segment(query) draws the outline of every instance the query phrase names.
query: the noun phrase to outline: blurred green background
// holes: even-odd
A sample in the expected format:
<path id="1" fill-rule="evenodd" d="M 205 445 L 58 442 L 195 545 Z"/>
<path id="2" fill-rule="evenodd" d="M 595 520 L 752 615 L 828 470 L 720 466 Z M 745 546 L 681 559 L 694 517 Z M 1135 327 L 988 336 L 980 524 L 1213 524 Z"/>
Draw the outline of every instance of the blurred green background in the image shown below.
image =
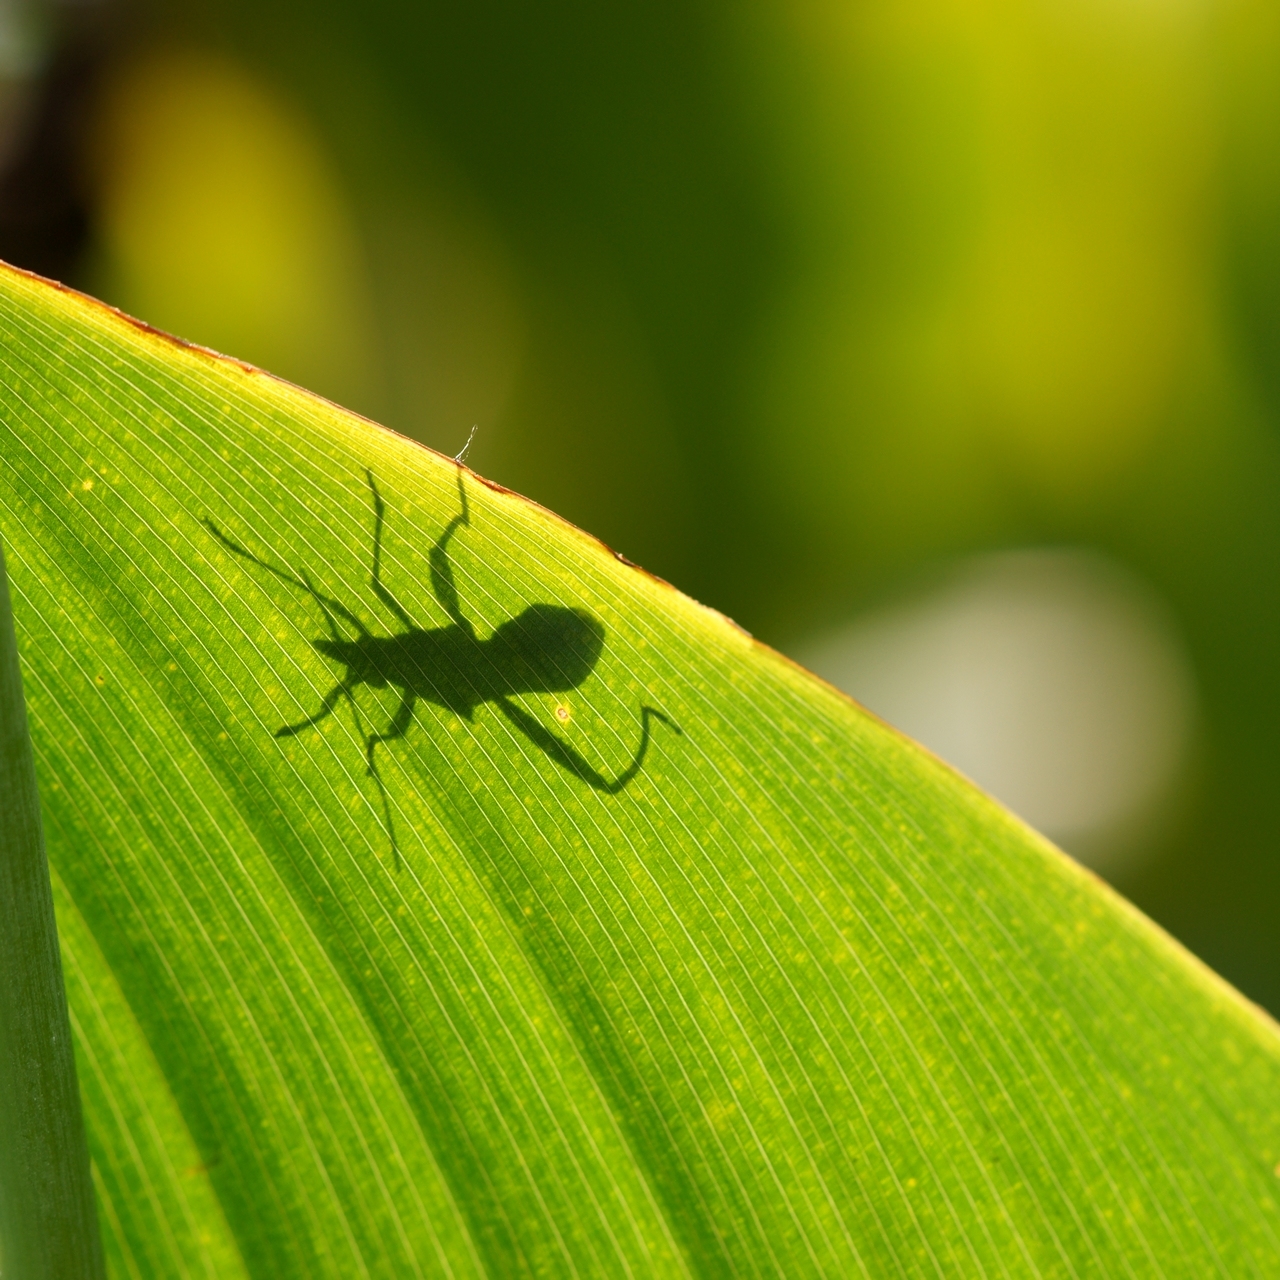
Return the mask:
<path id="1" fill-rule="evenodd" d="M 1101 873 L 1255 999 L 1280 1012 L 1280 32 L 1280 10 L 1256 0 L 814 0 L 408 3 L 404 0 L 187 0 L 187 4 L 0 0 L 0 256 L 90 291 L 162 328 L 262 365 L 452 455 L 478 425 L 469 463 L 545 504 L 815 668 L 964 768 Z"/>

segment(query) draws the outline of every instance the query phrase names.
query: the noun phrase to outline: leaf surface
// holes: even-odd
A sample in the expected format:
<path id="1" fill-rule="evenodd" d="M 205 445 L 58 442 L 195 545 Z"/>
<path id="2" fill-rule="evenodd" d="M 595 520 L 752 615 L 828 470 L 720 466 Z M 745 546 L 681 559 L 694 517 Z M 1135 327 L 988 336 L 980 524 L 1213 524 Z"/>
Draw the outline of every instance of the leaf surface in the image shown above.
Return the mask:
<path id="1" fill-rule="evenodd" d="M 109 1264 L 116 1276 L 1237 1276 L 1273 1274 L 1280 1251 L 1280 1040 L 1273 1025 L 1134 910 L 953 772 L 800 669 L 550 514 L 424 449 L 255 370 L 159 336 L 82 297 L 9 270 L 0 277 L 0 503 L 91 1152 Z"/>

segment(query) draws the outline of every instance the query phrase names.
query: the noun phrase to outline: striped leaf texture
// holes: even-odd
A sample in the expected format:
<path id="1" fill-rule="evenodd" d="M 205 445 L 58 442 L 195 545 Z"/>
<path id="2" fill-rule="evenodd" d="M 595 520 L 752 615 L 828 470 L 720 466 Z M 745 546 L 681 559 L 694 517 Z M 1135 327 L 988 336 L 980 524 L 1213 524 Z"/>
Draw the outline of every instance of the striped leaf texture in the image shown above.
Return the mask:
<path id="1" fill-rule="evenodd" d="M 457 464 L 257 370 L 162 336 L 88 299 L 6 268 L 0 277 L 0 509 L 99 1215 L 110 1274 L 122 1277 L 555 1277 L 1274 1276 L 1280 1268 L 1280 1044 L 1274 1025 L 1130 906 L 953 771 L 801 669 L 565 522 Z"/>

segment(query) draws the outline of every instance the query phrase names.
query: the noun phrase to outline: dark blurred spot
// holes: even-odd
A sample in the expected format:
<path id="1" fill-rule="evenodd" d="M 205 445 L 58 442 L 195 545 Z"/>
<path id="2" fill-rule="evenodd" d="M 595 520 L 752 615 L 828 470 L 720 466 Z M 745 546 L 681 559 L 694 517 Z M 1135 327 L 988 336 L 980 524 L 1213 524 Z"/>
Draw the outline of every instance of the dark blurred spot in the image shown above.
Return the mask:
<path id="1" fill-rule="evenodd" d="M 99 3 L 60 6 L 53 16 L 54 28 L 44 62 L 26 83 L 14 84 L 9 105 L 9 140 L 0 157 L 0 259 L 59 281 L 73 281 L 87 245 L 92 224 L 91 187 L 85 163 L 85 139 L 91 124 L 95 93 L 103 70 L 123 45 L 123 25 L 120 7 Z"/>

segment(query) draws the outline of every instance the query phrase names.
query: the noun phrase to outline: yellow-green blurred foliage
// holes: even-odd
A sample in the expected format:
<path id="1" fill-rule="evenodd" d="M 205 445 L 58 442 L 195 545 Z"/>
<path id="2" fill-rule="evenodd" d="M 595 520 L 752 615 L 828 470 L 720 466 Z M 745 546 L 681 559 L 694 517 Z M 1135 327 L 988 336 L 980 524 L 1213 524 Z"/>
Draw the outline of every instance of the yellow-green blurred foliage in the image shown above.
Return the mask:
<path id="1" fill-rule="evenodd" d="M 1134 597 L 1116 608 L 1154 620 L 1125 653 L 1155 653 L 1182 701 L 1146 721 L 1184 726 L 1153 817 L 1150 794 L 1121 886 L 1249 991 L 1280 1008 L 1280 814 L 1270 800 L 1280 747 L 1280 16 L 1258 0 L 928 0 L 585 3 L 287 0 L 205 0 L 182 6 L 155 2 L 102 88 L 90 145 L 98 215 L 82 282 L 145 319 L 308 384 L 452 454 L 479 424 L 472 463 L 555 508 L 782 646 L 797 648 L 966 555 L 1018 551 L 1021 579 L 1045 566 L 1102 566 L 1081 599 Z M 1034 547 L 1078 549 L 1036 561 Z"/>
<path id="2" fill-rule="evenodd" d="M 763 355 L 760 452 L 769 491 L 799 518 L 846 538 L 855 532 L 900 543 L 960 534 L 1012 490 L 1026 503 L 1067 512 L 1110 490 L 1158 445 L 1161 425 L 1185 381 L 1185 364 L 1215 338 L 1211 174 L 1214 161 L 1204 9 L 1144 0 L 846 5 L 800 1 L 763 13 L 751 36 L 789 74 L 770 77 L 773 110 L 786 129 L 775 141 L 775 163 L 785 176 L 805 257 L 772 324 Z"/>
<path id="3" fill-rule="evenodd" d="M 97 184 L 100 255 L 87 269 L 96 288 L 133 314 L 348 401 L 371 399 L 373 336 L 368 283 L 345 191 L 307 120 L 261 80 L 225 58 L 206 53 L 154 54 L 120 66 L 104 88 L 91 142 Z"/>

